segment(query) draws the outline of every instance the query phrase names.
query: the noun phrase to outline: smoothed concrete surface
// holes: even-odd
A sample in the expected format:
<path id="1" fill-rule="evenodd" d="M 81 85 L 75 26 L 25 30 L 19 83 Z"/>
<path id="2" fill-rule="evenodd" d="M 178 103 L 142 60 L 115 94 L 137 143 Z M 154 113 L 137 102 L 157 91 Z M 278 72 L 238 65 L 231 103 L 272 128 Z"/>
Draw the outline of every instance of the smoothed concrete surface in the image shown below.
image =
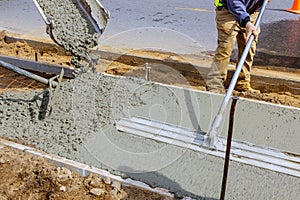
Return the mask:
<path id="1" fill-rule="evenodd" d="M 223 163 L 222 158 L 180 147 L 123 133 L 116 131 L 115 124 L 121 117 L 142 116 L 186 127 L 190 127 L 206 132 L 218 108 L 223 96 L 215 94 L 148 82 L 141 79 L 126 77 L 117 77 L 100 74 L 85 73 L 74 80 L 69 80 L 63 84 L 52 114 L 48 117 L 46 110 L 48 100 L 48 94 L 41 91 L 37 91 L 22 93 L 5 93 L 0 95 L 0 134 L 9 138 L 18 140 L 33 145 L 42 150 L 104 169 L 108 169 L 114 173 L 134 178 L 156 186 L 164 187 L 178 193 L 197 197 L 218 198 L 220 191 Z M 299 109 L 242 99 L 238 101 L 234 134 L 234 138 L 299 154 L 299 136 L 297 132 L 299 128 Z M 228 199 L 291 199 L 298 198 L 300 182 L 299 178 L 232 161 L 229 178 Z M 223 135 L 227 132 L 228 117 L 226 117 L 221 130 Z"/>
<path id="2" fill-rule="evenodd" d="M 283 150 L 300 154 L 300 147 L 298 143 L 300 140 L 299 136 L 300 124 L 300 108 L 295 108 L 254 101 L 246 99 L 240 99 L 237 105 L 235 121 L 234 132 L 234 139 L 246 141 L 259 145 L 264 146 L 271 147 Z M 224 137 L 226 135 L 223 133 Z"/>
<path id="3" fill-rule="evenodd" d="M 100 165 L 105 168 L 117 170 L 114 173 L 121 173 L 125 176 L 128 176 L 138 180 L 141 180 L 153 186 L 162 186 L 178 194 L 191 196 L 198 199 L 218 199 L 219 197 L 222 178 L 224 159 L 199 152 L 176 146 L 162 143 L 158 145 L 156 141 L 139 137 L 136 137 L 123 133 L 111 131 L 108 142 L 104 138 L 108 135 L 104 134 L 96 134 L 88 140 L 82 152 L 82 158 L 92 165 Z M 297 199 L 299 193 L 300 179 L 295 177 L 286 175 L 233 161 L 230 164 L 230 168 L 226 199 Z M 112 147 L 110 141 L 114 142 L 121 140 L 123 145 L 120 149 Z M 151 146 L 157 148 L 147 154 L 141 153 L 140 149 L 144 149 Z M 155 152 L 159 152 L 160 156 L 152 156 Z M 107 154 L 104 158 L 100 152 Z M 129 152 L 128 148 L 132 150 L 134 146 L 135 150 Z M 150 167 L 156 167 L 150 171 Z"/>

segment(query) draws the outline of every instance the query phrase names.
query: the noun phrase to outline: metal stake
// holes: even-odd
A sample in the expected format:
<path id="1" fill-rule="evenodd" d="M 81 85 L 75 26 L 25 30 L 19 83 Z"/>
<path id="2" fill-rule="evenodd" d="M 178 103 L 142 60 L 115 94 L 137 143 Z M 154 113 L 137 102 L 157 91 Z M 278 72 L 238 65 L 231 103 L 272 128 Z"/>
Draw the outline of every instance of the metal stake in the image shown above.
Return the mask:
<path id="1" fill-rule="evenodd" d="M 221 191 L 220 200 L 224 200 L 225 198 L 226 189 L 227 183 L 227 179 L 229 167 L 230 155 L 231 146 L 233 131 L 233 127 L 235 110 L 238 97 L 233 97 L 231 106 L 230 115 L 228 132 L 226 149 L 225 160 L 224 164 L 223 177 Z"/>
<path id="2" fill-rule="evenodd" d="M 146 69 L 145 79 L 148 81 L 150 81 L 150 72 L 151 68 L 148 63 L 145 63 L 145 71 Z"/>

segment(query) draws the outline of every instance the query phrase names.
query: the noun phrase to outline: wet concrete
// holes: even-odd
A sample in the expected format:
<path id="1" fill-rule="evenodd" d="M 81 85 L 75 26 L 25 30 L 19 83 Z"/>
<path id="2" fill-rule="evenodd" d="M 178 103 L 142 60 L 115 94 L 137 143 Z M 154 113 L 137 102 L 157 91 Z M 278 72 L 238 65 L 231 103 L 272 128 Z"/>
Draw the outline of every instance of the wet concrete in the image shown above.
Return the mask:
<path id="1" fill-rule="evenodd" d="M 105 134 L 100 134 L 92 136 L 83 148 L 82 157 L 87 161 L 93 165 L 99 165 L 110 170 L 115 169 L 114 173 L 121 173 L 125 176 L 131 177 L 137 180 L 141 180 L 153 186 L 163 186 L 180 195 L 186 195 L 191 196 L 197 199 L 219 199 L 220 189 L 222 178 L 224 160 L 204 153 L 162 143 L 158 143 L 154 140 L 136 137 L 122 133 L 112 131 L 109 137 Z M 226 198 L 231 199 L 296 199 L 299 194 L 298 188 L 300 183 L 299 178 L 297 178 L 233 161 L 230 164 L 230 170 Z M 149 151 L 148 147 L 155 147 L 153 151 Z M 99 155 L 99 152 L 105 152 L 105 155 Z M 124 144 L 121 146 L 117 145 L 120 143 Z"/>
<path id="2" fill-rule="evenodd" d="M 132 136 L 116 131 L 115 124 L 121 117 L 142 116 L 157 120 L 195 129 L 206 132 L 209 127 L 223 97 L 213 94 L 174 87 L 167 87 L 133 78 L 120 78 L 88 73 L 80 76 L 75 80 L 64 83 L 61 89 L 58 102 L 55 106 L 51 116 L 47 116 L 48 93 L 40 92 L 29 92 L 22 94 L 0 94 L 0 125 L 1 135 L 33 145 L 47 152 L 56 154 L 102 168 L 108 169 L 114 173 L 144 181 L 155 186 L 165 187 L 176 193 L 202 198 L 219 198 L 223 159 L 188 149 L 143 138 Z M 299 154 L 300 150 L 297 143 L 300 139 L 298 135 L 300 110 L 290 107 L 278 106 L 246 100 L 240 100 L 237 107 L 237 118 L 234 129 L 234 138 L 256 144 L 279 149 Z M 300 179 L 294 177 L 239 163 L 234 161 L 231 165 L 232 172 L 229 178 L 228 199 L 296 199 L 299 195 Z M 95 42 L 93 33 L 89 33 L 89 28 L 86 22 L 81 21 L 69 23 L 70 27 L 57 26 L 57 36 L 67 50 L 78 53 L 80 58 L 86 56 L 84 52 Z M 79 15 L 71 4 L 65 4 L 58 1 L 39 1 L 45 6 L 50 6 L 51 10 L 45 11 L 50 17 L 61 15 L 53 12 L 62 9 L 75 11 L 73 18 L 80 19 Z M 158 11 L 160 7 L 158 2 L 153 2 L 157 4 L 152 8 L 157 12 L 149 16 L 155 26 L 159 23 L 180 25 L 175 19 L 175 14 L 166 15 Z M 54 17 L 55 24 L 69 24 L 58 20 L 71 20 L 64 17 L 60 18 Z M 226 135 L 228 119 L 223 122 L 221 135 Z M 68 28 L 79 35 L 71 35 L 64 32 Z M 211 19 L 212 11 L 207 14 L 200 19 Z M 64 43 L 66 39 L 75 38 L 76 41 Z M 127 8 L 125 13 L 130 14 L 133 9 Z M 143 21 L 144 13 L 140 13 L 141 17 L 137 21 Z M 82 29 L 78 30 L 74 25 L 81 24 Z M 80 39 L 86 33 L 88 38 Z M 270 41 L 265 44 L 274 43 L 276 41 Z M 114 19 L 124 19 L 120 16 Z M 206 26 L 208 21 L 203 20 Z M 133 22 L 125 18 L 129 23 Z"/>
<path id="3" fill-rule="evenodd" d="M 20 94 L 6 93 L 0 95 L 0 134 L 9 138 L 27 143 L 45 151 L 101 168 L 109 170 L 114 173 L 134 178 L 155 186 L 164 187 L 178 193 L 197 197 L 218 198 L 222 176 L 223 158 L 184 148 L 118 132 L 115 127 L 115 123 L 122 117 L 141 116 L 186 127 L 191 127 L 206 132 L 209 127 L 221 101 L 223 96 L 204 92 L 161 85 L 134 78 L 124 78 L 108 76 L 99 74 L 86 73 L 73 80 L 68 81 L 63 84 L 53 111 L 51 115 L 47 117 L 46 106 L 48 99 L 47 93 L 41 92 L 28 92 Z M 240 100 L 237 106 L 237 115 L 234 129 L 234 137 L 241 140 L 297 153 L 300 151 L 297 141 L 299 141 L 299 109 L 262 103 L 246 100 Z M 299 194 L 300 179 L 294 177 L 244 164 L 235 161 L 231 163 L 232 170 L 229 179 L 228 199 L 295 199 Z M 222 127 L 222 134 L 227 133 L 227 118 Z"/>
<path id="4" fill-rule="evenodd" d="M 88 53 L 88 49 L 92 48 L 97 45 L 99 36 L 98 34 L 89 21 L 87 17 L 76 3 L 77 2 L 72 0 L 64 1 L 56 1 L 38 0 L 38 2 L 45 14 L 48 19 L 54 21 L 54 28 L 52 31 L 54 38 L 66 51 L 72 53 L 72 58 L 71 62 L 77 67 L 87 67 L 80 61 L 84 60 L 91 63 L 91 57 Z"/>

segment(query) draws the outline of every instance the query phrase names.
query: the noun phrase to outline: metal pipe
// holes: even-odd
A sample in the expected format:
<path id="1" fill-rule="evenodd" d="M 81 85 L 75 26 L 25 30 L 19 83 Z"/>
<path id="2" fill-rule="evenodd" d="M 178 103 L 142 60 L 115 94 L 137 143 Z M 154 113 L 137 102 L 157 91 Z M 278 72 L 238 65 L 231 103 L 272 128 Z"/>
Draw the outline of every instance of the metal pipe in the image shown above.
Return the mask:
<path id="1" fill-rule="evenodd" d="M 62 68 L 64 71 L 64 77 L 70 78 L 74 78 L 74 69 L 58 65 L 51 64 L 45 63 L 37 62 L 30 60 L 26 60 L 13 57 L 0 55 L 0 60 L 3 60 L 1 61 L 6 62 L 19 67 L 20 68 L 29 71 L 39 72 L 51 74 L 56 75 L 60 75 Z"/>
<path id="2" fill-rule="evenodd" d="M 223 118 L 223 116 L 228 104 L 237 81 L 243 65 L 247 56 L 252 43 L 254 39 L 254 35 L 251 35 L 249 40 L 246 45 L 244 50 L 231 81 L 226 94 L 221 105 L 217 114 L 211 126 L 210 130 L 206 136 L 205 137 L 205 144 L 210 146 L 211 147 L 215 146 L 217 142 L 217 134 L 219 131 L 220 126 Z M 257 28 L 258 28 L 264 12 L 267 4 L 269 0 L 265 0 L 263 4 L 259 15 L 256 21 L 255 26 Z"/>
<path id="3" fill-rule="evenodd" d="M 32 73 L 22 69 L 9 63 L 3 62 L 5 61 L 0 60 L 0 66 L 2 66 L 8 69 L 18 73 L 25 76 L 33 79 L 43 83 L 49 85 L 49 80 L 47 79 Z M 55 87 L 59 84 L 55 81 L 52 81 L 52 85 L 50 86 Z"/>

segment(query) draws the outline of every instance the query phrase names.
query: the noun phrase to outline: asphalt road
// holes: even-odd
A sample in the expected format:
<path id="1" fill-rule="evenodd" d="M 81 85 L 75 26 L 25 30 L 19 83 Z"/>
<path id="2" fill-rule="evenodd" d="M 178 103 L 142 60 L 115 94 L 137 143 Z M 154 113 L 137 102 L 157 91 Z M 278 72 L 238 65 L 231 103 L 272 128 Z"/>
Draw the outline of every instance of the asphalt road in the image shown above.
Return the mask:
<path id="1" fill-rule="evenodd" d="M 111 17 L 105 33 L 100 37 L 103 44 L 123 47 L 148 48 L 158 48 L 194 54 L 204 50 L 209 51 L 215 50 L 217 44 L 216 37 L 217 37 L 214 19 L 215 15 L 213 0 L 191 0 L 187 1 L 171 0 L 101 0 L 102 4 L 110 11 Z M 300 15 L 293 14 L 283 10 L 291 7 L 293 0 L 273 0 L 268 5 L 262 21 L 262 31 L 258 45 L 262 49 L 267 50 L 275 54 L 295 56 L 300 57 Z M 45 33 L 45 26 L 34 5 L 31 0 L 0 0 L 0 29 L 7 29 L 19 33 L 23 33 L 36 36 L 48 37 Z"/>
<path id="2" fill-rule="evenodd" d="M 212 0 L 191 0 L 187 1 L 171 0 L 142 0 L 102 0 L 103 5 L 111 12 L 111 18 L 107 30 L 103 36 L 106 38 L 115 34 L 119 34 L 127 31 L 136 33 L 133 29 L 139 28 L 150 27 L 163 28 L 177 32 L 184 35 L 197 42 L 190 41 L 187 45 L 183 45 L 185 40 L 176 41 L 190 52 L 198 49 L 213 50 L 217 47 L 217 33 L 215 25 L 215 9 Z M 281 55 L 289 55 L 300 56 L 300 15 L 293 14 L 283 10 L 291 7 L 293 0 L 272 0 L 268 5 L 262 20 L 262 30 L 259 44 L 261 48 L 266 49 Z M 157 34 L 151 38 L 157 40 Z M 167 43 L 172 46 L 172 41 Z M 135 41 L 132 39 L 130 44 Z"/>

